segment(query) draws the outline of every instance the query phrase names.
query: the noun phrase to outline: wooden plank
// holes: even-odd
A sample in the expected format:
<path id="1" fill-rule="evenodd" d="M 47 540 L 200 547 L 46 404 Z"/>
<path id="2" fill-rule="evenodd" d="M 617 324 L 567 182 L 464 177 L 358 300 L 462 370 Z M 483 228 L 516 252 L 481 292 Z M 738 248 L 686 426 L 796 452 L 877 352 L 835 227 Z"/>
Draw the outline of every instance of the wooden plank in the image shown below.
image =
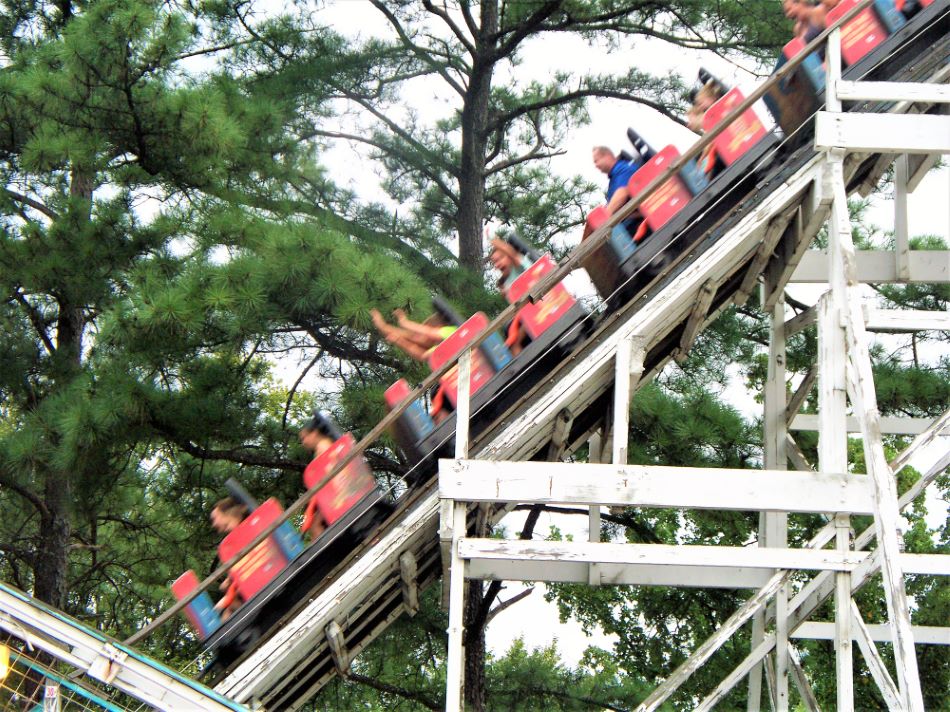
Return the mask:
<path id="1" fill-rule="evenodd" d="M 787 648 L 791 672 L 802 702 L 808 712 L 820 712 L 820 708 L 815 694 L 801 664 L 800 657 L 795 647 L 790 642 L 787 646 Z"/>
<path id="2" fill-rule="evenodd" d="M 890 310 L 868 308 L 864 310 L 867 331 L 903 333 L 931 330 L 950 330 L 950 311 L 904 310 Z"/>
<path id="3" fill-rule="evenodd" d="M 896 260 L 895 267 L 898 279 L 906 282 L 910 277 L 910 265 L 909 261 L 910 247 L 910 241 L 908 221 L 908 190 L 907 185 L 909 169 L 908 155 L 901 155 L 895 162 L 895 194 L 894 198 L 895 206 L 895 227 L 894 231 Z"/>
<path id="4" fill-rule="evenodd" d="M 908 256 L 909 276 L 905 281 L 909 283 L 950 283 L 950 250 L 911 250 Z M 895 252 L 886 250 L 858 250 L 855 256 L 858 281 L 877 284 L 898 283 L 902 281 L 897 271 Z M 791 278 L 791 283 L 824 283 L 828 282 L 827 255 L 824 250 L 807 250 Z"/>
<path id="5" fill-rule="evenodd" d="M 943 84 L 921 83 L 855 81 L 839 80 L 836 85 L 837 97 L 843 101 L 879 101 L 883 102 L 898 101 L 933 103 L 943 103 L 950 102 L 950 86 Z"/>
<path id="6" fill-rule="evenodd" d="M 814 364 L 792 396 L 787 405 L 784 415 L 786 424 L 791 422 L 795 417 L 817 381 L 819 371 L 818 364 Z"/>
<path id="7" fill-rule="evenodd" d="M 767 311 L 772 309 L 797 269 L 799 264 L 815 237 L 822 228 L 830 210 L 831 194 L 824 177 L 824 171 L 820 170 L 815 173 L 814 178 L 801 202 L 792 222 L 776 247 L 777 257 L 768 264 L 764 275 L 762 309 Z"/>
<path id="8" fill-rule="evenodd" d="M 800 221 L 801 207 L 797 205 L 791 213 L 786 212 L 773 219 L 766 228 L 764 236 L 749 266 L 735 297 L 735 303 L 741 306 L 745 304 L 763 273 L 778 245 L 785 235 L 786 231 L 792 231 L 787 239 L 794 240 L 800 232 Z M 794 214 L 795 219 L 791 220 Z"/>
<path id="9" fill-rule="evenodd" d="M 340 674 L 345 676 L 349 669 L 350 663 L 350 659 L 347 651 L 345 638 L 338 622 L 334 620 L 325 629 L 325 633 L 329 650 L 335 666 L 337 670 Z"/>
<path id="10" fill-rule="evenodd" d="M 456 503 L 453 509 L 453 534 L 449 578 L 443 580 L 443 587 L 450 590 L 448 611 L 449 611 L 446 671 L 446 697 L 445 708 L 446 712 L 461 712 L 462 704 L 464 665 L 464 603 L 465 583 L 464 576 L 465 564 L 461 555 L 460 546 L 466 530 L 466 507 L 460 503 Z"/>
<path id="11" fill-rule="evenodd" d="M 786 452 L 790 461 L 796 470 L 804 472 L 814 471 L 814 467 L 808 461 L 806 457 L 797 443 L 791 435 L 786 433 Z"/>
<path id="12" fill-rule="evenodd" d="M 560 461 L 564 456 L 567 445 L 567 440 L 574 420 L 574 416 L 570 409 L 565 408 L 558 415 L 555 421 L 550 443 L 546 459 L 550 461 Z"/>
<path id="13" fill-rule="evenodd" d="M 522 562 L 528 560 L 538 564 L 545 562 L 556 564 L 564 562 L 628 565 L 672 565 L 688 567 L 728 567 L 777 569 L 851 571 L 872 555 L 867 552 L 761 547 L 637 544 L 604 542 L 596 543 L 580 541 L 535 541 L 463 538 L 458 543 L 458 555 L 465 560 L 480 560 L 486 569 L 491 561 Z M 546 580 L 546 575 L 536 580 Z"/>
<path id="14" fill-rule="evenodd" d="M 950 646 L 950 627 L 928 626 L 920 626 L 915 625 L 911 627 L 916 644 L 945 645 Z M 834 640 L 834 623 L 806 621 L 800 624 L 791 638 L 825 640 Z M 865 624 L 869 634 L 874 642 L 892 643 L 890 628 L 887 624 Z"/>
<path id="15" fill-rule="evenodd" d="M 716 293 L 717 287 L 715 280 L 708 280 L 701 286 L 681 336 L 679 346 L 673 355 L 674 359 L 681 364 L 685 361 L 692 346 L 702 327 L 706 322 L 710 306 Z"/>
<path id="16" fill-rule="evenodd" d="M 864 622 L 860 611 L 852 599 L 851 604 L 851 618 L 854 624 L 854 639 L 858 644 L 867 666 L 881 693 L 890 712 L 902 712 L 902 702 L 900 693 L 894 684 L 886 667 Z"/>
<path id="17" fill-rule="evenodd" d="M 888 417 L 880 417 L 881 432 L 887 434 L 918 435 L 927 431 L 933 421 L 922 418 Z M 805 414 L 799 413 L 792 420 L 789 427 L 795 431 L 819 431 L 819 416 L 814 414 Z M 855 416 L 848 416 L 846 422 L 847 433 L 861 433 L 860 420 Z"/>
<path id="18" fill-rule="evenodd" d="M 791 336 L 798 333 L 808 327 L 813 326 L 816 322 L 816 314 L 815 307 L 812 306 L 801 313 L 790 319 L 785 324 L 785 328 L 787 336 Z"/>
<path id="19" fill-rule="evenodd" d="M 865 476 L 828 473 L 805 473 L 783 470 L 756 470 L 629 465 L 625 466 L 586 464 L 468 460 L 440 460 L 439 488 L 442 498 L 462 501 L 600 505 L 604 506 L 724 509 L 760 511 L 813 512 L 842 511 L 864 513 L 873 507 L 873 495 L 869 480 Z"/>
<path id="20" fill-rule="evenodd" d="M 939 160 L 939 156 L 932 154 L 930 155 L 918 155 L 908 156 L 908 170 L 907 189 L 909 193 L 913 193 L 923 179 L 936 164 Z"/>
<path id="21" fill-rule="evenodd" d="M 546 561 L 532 560 L 476 559 L 468 562 L 466 568 L 466 577 L 471 579 L 515 581 L 537 581 L 544 580 L 552 582 L 589 584 L 592 578 L 595 585 L 624 585 L 669 586 L 698 588 L 759 589 L 768 582 L 771 574 L 769 570 L 736 566 L 685 566 L 670 564 L 659 565 L 645 564 L 615 564 L 599 562 L 580 562 L 562 561 L 555 567 Z"/>
<path id="22" fill-rule="evenodd" d="M 415 555 L 410 551 L 405 551 L 399 558 L 401 584 L 403 599 L 403 604 L 409 616 L 413 618 L 419 609 L 419 594 L 417 577 L 418 573 L 418 568 Z"/>
<path id="23" fill-rule="evenodd" d="M 950 153 L 950 116 L 927 115 L 838 113 L 819 111 L 816 116 L 815 131 L 815 147 L 821 150 L 832 149 L 843 149 L 854 152 L 873 153 L 910 153 L 919 154 Z"/>

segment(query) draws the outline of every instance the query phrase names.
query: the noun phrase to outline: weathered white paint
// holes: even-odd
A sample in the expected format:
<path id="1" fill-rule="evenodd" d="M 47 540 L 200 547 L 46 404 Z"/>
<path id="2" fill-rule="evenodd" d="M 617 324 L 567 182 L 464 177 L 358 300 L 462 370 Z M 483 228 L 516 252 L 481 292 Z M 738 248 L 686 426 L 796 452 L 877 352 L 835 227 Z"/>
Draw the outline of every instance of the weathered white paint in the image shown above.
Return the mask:
<path id="1" fill-rule="evenodd" d="M 873 507 L 872 484 L 866 476 L 823 473 L 803 473 L 785 470 L 758 470 L 630 465 L 623 466 L 582 463 L 558 463 L 470 460 L 440 460 L 439 492 L 443 498 L 474 502 L 511 502 L 549 504 L 596 504 L 604 506 L 666 507 L 768 511 L 818 512 L 835 511 L 869 513 Z"/>
<path id="2" fill-rule="evenodd" d="M 833 113 L 820 111 L 816 114 L 815 133 L 815 146 L 819 149 L 845 149 L 849 151 L 867 153 L 896 152 L 925 154 L 950 153 L 950 116 L 926 115 Z"/>
<path id="3" fill-rule="evenodd" d="M 412 617 L 419 611 L 419 595 L 417 578 L 418 570 L 416 557 L 412 551 L 405 551 L 399 556 L 400 574 L 402 588 L 403 604 L 409 616 Z"/>
<path id="4" fill-rule="evenodd" d="M 950 627 L 928 626 L 920 626 L 915 625 L 911 627 L 916 644 L 945 645 L 950 645 Z M 800 624 L 791 637 L 798 639 L 834 640 L 834 623 L 806 621 Z M 885 624 L 865 624 L 872 641 L 888 643 L 892 642 L 890 627 Z"/>
<path id="5" fill-rule="evenodd" d="M 902 279 L 896 267 L 897 256 L 891 250 L 861 250 L 856 252 L 857 277 L 862 282 L 876 284 L 905 282 L 910 283 L 939 283 L 944 284 L 950 282 L 950 250 L 911 250 L 908 254 L 908 276 Z M 804 254 L 791 279 L 791 283 L 823 283 L 828 281 L 827 258 L 825 250 L 808 250 Z"/>
<path id="6" fill-rule="evenodd" d="M 943 84 L 896 82 L 878 82 L 837 80 L 836 85 L 836 91 L 838 99 L 844 101 L 902 101 L 932 103 L 943 103 L 950 102 L 950 86 Z"/>
<path id="7" fill-rule="evenodd" d="M 886 434 L 917 435 L 926 431 L 933 421 L 921 418 L 889 417 L 880 417 L 881 432 Z M 819 416 L 812 414 L 805 414 L 799 413 L 791 421 L 789 428 L 795 431 L 820 431 Z M 844 426 L 848 433 L 861 433 L 860 421 L 857 416 L 847 416 Z"/>
<path id="8" fill-rule="evenodd" d="M 950 311 L 900 310 L 892 310 L 876 309 L 865 306 L 863 311 L 867 330 L 871 331 L 904 332 L 932 330 L 950 330 Z"/>
<path id="9" fill-rule="evenodd" d="M 472 579 L 516 581 L 542 581 L 566 583 L 586 583 L 594 585 L 629 585 L 740 589 L 758 589 L 768 583 L 772 574 L 770 570 L 735 566 L 685 566 L 666 563 L 662 565 L 643 564 L 561 561 L 554 565 L 544 560 L 473 559 L 467 563 L 466 577 Z"/>
<path id="10" fill-rule="evenodd" d="M 847 203 L 844 178 L 840 162 L 831 159 L 830 164 L 836 175 L 834 206 L 839 215 L 836 228 L 832 230 L 833 262 L 841 268 L 845 277 L 840 284 L 833 283 L 837 301 L 843 305 L 848 344 L 849 373 L 854 399 L 854 409 L 861 422 L 866 468 L 875 481 L 875 526 L 881 558 L 882 573 L 890 623 L 893 629 L 895 662 L 903 703 L 910 712 L 923 712 L 923 703 L 902 569 L 899 559 L 901 547 L 899 532 L 900 521 L 896 483 L 886 459 L 881 441 L 881 417 L 878 411 L 867 338 L 857 288 L 857 273 L 854 261 L 854 248 L 847 211 Z M 947 123 L 945 138 L 950 146 L 950 123 Z"/>
<path id="11" fill-rule="evenodd" d="M 839 571 L 855 571 L 862 567 L 871 568 L 874 552 L 778 548 L 614 543 L 610 542 L 503 540 L 465 537 L 460 539 L 457 548 L 459 556 L 468 561 L 480 560 L 479 578 L 487 577 L 492 561 L 513 562 L 528 560 L 532 562 L 602 564 L 635 566 L 640 565 L 655 566 L 670 565 L 708 569 L 712 567 L 763 569 L 785 569 Z M 950 560 L 944 555 L 903 555 L 899 559 L 906 566 L 909 573 L 950 574 Z M 549 580 L 544 572 L 535 569 L 531 576 L 516 576 L 516 580 Z"/>
<path id="12" fill-rule="evenodd" d="M 895 240 L 895 266 L 898 279 L 905 282 L 910 279 L 911 272 L 909 259 L 910 249 L 910 243 L 908 221 L 908 198 L 909 162 L 907 154 L 898 157 L 895 163 L 895 228 L 894 232 Z M 869 322 L 867 326 L 871 330 L 873 328 Z"/>
<path id="13" fill-rule="evenodd" d="M 854 639 L 858 644 L 868 668 L 880 691 L 890 712 L 902 712 L 902 705 L 901 694 L 894 684 L 886 667 L 864 622 L 860 611 L 852 599 L 851 604 L 851 619 L 853 623 Z"/>
<path id="14" fill-rule="evenodd" d="M 808 712 L 820 712 L 820 708 L 815 694 L 801 664 L 800 657 L 795 647 L 790 642 L 786 647 L 791 672 L 802 702 Z"/>

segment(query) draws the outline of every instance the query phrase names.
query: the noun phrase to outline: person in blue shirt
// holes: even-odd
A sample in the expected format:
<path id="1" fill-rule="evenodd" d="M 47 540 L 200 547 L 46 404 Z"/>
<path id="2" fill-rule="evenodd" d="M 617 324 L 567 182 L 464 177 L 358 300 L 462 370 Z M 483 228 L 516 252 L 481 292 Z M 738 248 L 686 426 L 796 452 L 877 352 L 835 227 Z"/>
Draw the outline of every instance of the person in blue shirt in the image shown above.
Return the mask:
<path id="1" fill-rule="evenodd" d="M 596 168 L 608 176 L 608 185 L 606 193 L 606 207 L 609 214 L 613 215 L 630 197 L 627 185 L 631 177 L 641 166 L 639 162 L 626 160 L 619 158 L 608 148 L 604 146 L 595 146 L 593 150 L 593 161 Z"/>

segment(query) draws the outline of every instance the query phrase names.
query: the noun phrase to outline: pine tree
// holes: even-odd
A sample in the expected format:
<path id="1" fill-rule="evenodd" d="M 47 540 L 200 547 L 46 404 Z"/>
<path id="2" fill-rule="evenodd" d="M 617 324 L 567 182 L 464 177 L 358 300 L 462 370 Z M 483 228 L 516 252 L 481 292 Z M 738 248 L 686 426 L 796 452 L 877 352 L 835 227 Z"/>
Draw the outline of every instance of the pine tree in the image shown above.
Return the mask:
<path id="1" fill-rule="evenodd" d="M 100 0 L 84 4 L 19 4 L 4 11 L 0 23 L 7 64 L 0 72 L 0 165 L 4 187 L 0 193 L 0 280 L 5 298 L 0 313 L 5 336 L 0 357 L 0 496 L 3 576 L 42 599 L 124 635 L 167 599 L 166 584 L 188 563 L 210 559 L 182 542 L 211 547 L 205 524 L 209 501 L 220 495 L 222 481 L 233 473 L 292 498 L 299 490 L 304 453 L 292 446 L 301 403 L 273 383 L 267 354 L 290 348 L 317 354 L 322 364 L 354 362 L 389 373 L 397 362 L 367 335 L 367 305 L 410 308 L 429 299 L 421 281 L 392 261 L 391 252 L 359 246 L 330 215 L 300 215 L 291 199 L 293 179 L 317 172 L 314 153 L 301 142 L 295 120 L 300 102 L 318 103 L 322 97 L 240 75 L 226 62 L 198 74 L 186 62 L 236 50 L 212 43 L 213 17 L 193 15 L 152 0 Z"/>

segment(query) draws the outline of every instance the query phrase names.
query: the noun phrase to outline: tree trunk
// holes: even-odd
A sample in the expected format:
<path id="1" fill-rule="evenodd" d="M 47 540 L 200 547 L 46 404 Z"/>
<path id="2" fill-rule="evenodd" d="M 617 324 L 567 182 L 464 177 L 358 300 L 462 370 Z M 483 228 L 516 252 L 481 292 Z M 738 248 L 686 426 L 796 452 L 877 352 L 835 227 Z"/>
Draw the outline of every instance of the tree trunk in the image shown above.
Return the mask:
<path id="1" fill-rule="evenodd" d="M 47 467 L 44 473 L 43 497 L 47 512 L 41 519 L 38 535 L 39 543 L 34 566 L 34 596 L 58 608 L 65 608 L 67 587 L 67 557 L 69 540 L 71 535 L 70 506 L 72 470 Z M 70 386 L 81 370 L 85 316 L 82 307 L 73 303 L 64 289 L 59 298 L 59 312 L 57 321 L 56 358 L 57 364 L 54 391 Z M 94 174 L 74 167 L 70 176 L 70 197 L 74 201 L 70 208 L 82 222 L 90 220 Z M 54 432 L 52 437 L 58 441 L 58 435 Z"/>
<path id="2" fill-rule="evenodd" d="M 482 241 L 482 227 L 484 219 L 485 163 L 489 101 L 494 64 L 495 42 L 493 38 L 498 29 L 498 9 L 497 0 L 484 0 L 481 4 L 481 25 L 479 34 L 475 39 L 475 52 L 461 116 L 461 149 L 459 183 L 458 227 L 459 243 L 459 262 L 464 267 L 480 271 L 482 267 L 483 250 Z"/>
<path id="3" fill-rule="evenodd" d="M 464 698 L 468 708 L 473 712 L 483 712 L 486 700 L 485 681 L 485 621 L 480 618 L 480 611 L 483 604 L 483 585 L 481 581 L 470 581 L 467 585 L 464 616 L 465 637 L 464 684 Z"/>

